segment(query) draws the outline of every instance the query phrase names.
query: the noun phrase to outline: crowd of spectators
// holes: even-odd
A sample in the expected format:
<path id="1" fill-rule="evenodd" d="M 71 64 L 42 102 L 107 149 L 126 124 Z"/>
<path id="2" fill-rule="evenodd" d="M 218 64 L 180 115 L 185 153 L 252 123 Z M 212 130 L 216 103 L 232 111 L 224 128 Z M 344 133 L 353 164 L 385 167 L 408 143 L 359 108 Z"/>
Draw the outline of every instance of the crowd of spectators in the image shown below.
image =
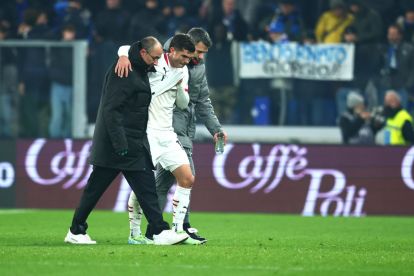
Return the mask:
<path id="1" fill-rule="evenodd" d="M 278 124 L 311 126 L 316 125 L 335 126 L 340 114 L 347 111 L 347 96 L 351 93 L 358 93 L 364 100 L 367 109 L 382 104 L 386 91 L 395 90 L 399 95 L 403 107 L 411 111 L 414 85 L 414 5 L 402 0 L 256 0 L 103 0 L 97 1 L 75 0 L 1 0 L 0 5 L 0 40 L 13 39 L 29 40 L 42 39 L 70 41 L 83 38 L 89 42 L 88 59 L 88 119 L 93 123 L 95 119 L 103 76 L 109 65 L 115 61 L 117 49 L 120 45 L 131 43 L 151 34 L 163 42 L 177 32 L 185 32 L 196 25 L 209 30 L 214 44 L 209 50 L 206 65 L 213 104 L 222 123 L 274 125 Z M 70 137 L 72 89 L 71 77 L 73 69 L 70 47 L 50 51 L 40 48 L 17 49 L 8 47 L 0 47 L 0 104 L 1 136 L 38 137 Z M 307 43 L 355 43 L 355 78 L 348 82 L 278 79 L 269 80 L 261 79 L 252 80 L 242 79 L 236 82 L 231 52 L 232 42 L 264 40 L 276 43 L 290 42 Z M 281 106 L 282 93 L 287 100 L 285 108 Z M 263 115 L 256 109 L 266 105 Z M 281 114 L 282 109 L 287 111 L 285 115 Z"/>

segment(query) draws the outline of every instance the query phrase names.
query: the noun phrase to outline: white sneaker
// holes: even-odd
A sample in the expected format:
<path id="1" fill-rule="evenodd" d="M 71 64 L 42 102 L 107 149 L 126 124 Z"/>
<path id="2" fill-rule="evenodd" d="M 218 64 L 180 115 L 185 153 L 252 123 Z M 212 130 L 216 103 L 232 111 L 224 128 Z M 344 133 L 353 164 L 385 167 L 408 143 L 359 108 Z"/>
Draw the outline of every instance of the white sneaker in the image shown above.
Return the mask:
<path id="1" fill-rule="evenodd" d="M 153 235 L 154 244 L 157 245 L 173 245 L 178 244 L 184 241 L 189 237 L 187 233 L 176 233 L 175 231 L 171 230 L 163 230 L 160 234 L 156 235 Z"/>
<path id="2" fill-rule="evenodd" d="M 92 240 L 88 234 L 78 234 L 76 235 L 71 233 L 71 231 L 69 230 L 64 240 L 65 243 L 78 244 L 96 244 L 96 241 Z"/>

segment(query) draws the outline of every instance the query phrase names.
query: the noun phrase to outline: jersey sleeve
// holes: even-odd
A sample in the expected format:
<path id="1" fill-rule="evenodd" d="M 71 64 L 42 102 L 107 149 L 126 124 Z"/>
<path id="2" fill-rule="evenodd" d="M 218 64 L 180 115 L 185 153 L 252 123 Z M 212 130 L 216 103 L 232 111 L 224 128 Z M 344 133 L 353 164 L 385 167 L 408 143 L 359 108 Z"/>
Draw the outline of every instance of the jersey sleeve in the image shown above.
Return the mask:
<path id="1" fill-rule="evenodd" d="M 119 48 L 117 53 L 118 55 L 118 57 L 124 56 L 128 57 L 128 54 L 131 46 L 129 45 L 124 45 L 120 47 Z"/>

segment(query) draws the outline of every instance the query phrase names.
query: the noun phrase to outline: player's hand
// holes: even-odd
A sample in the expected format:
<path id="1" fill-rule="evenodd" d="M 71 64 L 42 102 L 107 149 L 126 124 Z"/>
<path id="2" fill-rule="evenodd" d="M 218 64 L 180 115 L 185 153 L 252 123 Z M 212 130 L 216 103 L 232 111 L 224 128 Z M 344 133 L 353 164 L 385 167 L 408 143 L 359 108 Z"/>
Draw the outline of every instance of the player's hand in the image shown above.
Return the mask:
<path id="1" fill-rule="evenodd" d="M 124 56 L 119 57 L 119 58 L 115 68 L 115 72 L 120 78 L 124 77 L 128 77 L 129 71 L 132 71 L 132 66 L 130 60 L 125 56 Z"/>
<path id="2" fill-rule="evenodd" d="M 227 137 L 228 137 L 226 132 L 225 131 L 221 131 L 224 135 L 224 144 L 228 143 L 227 142 Z M 215 133 L 213 137 L 215 143 L 216 141 L 217 143 L 218 138 L 218 134 L 221 132 L 216 132 L 218 133 Z"/>

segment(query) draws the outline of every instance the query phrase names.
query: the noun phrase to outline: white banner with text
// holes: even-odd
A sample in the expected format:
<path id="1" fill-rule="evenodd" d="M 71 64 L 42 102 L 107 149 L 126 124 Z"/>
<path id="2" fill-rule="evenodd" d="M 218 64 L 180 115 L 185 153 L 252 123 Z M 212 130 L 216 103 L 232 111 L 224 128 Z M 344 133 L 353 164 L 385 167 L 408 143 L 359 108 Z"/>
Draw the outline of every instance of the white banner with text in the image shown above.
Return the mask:
<path id="1" fill-rule="evenodd" d="M 273 44 L 262 41 L 263 42 L 240 43 L 240 77 L 248 79 L 255 78 L 294 78 L 314 80 L 353 80 L 354 56 L 354 45 L 350 44 L 317 44 L 279 43 Z"/>

